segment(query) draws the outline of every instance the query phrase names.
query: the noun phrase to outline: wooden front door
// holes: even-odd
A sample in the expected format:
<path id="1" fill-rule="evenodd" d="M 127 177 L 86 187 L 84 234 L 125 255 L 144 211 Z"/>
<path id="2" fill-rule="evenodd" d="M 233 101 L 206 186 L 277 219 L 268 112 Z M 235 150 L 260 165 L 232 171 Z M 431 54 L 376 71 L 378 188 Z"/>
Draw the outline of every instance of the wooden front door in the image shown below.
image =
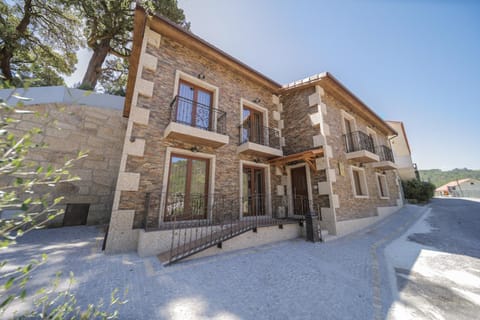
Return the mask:
<path id="1" fill-rule="evenodd" d="M 309 205 L 308 190 L 306 174 L 306 166 L 302 166 L 291 169 L 292 197 L 293 195 L 293 215 L 305 215 L 309 210 Z"/>
<path id="2" fill-rule="evenodd" d="M 265 215 L 265 177 L 263 168 L 253 167 L 243 167 L 243 193 L 242 206 L 243 216 L 252 216 Z"/>

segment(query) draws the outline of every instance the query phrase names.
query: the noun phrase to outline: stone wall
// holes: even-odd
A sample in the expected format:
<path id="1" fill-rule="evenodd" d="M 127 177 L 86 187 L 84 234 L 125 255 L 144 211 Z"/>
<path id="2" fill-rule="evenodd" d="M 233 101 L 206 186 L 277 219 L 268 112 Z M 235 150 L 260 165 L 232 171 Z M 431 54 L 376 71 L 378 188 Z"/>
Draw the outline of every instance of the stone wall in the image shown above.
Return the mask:
<path id="1" fill-rule="evenodd" d="M 399 193 L 396 176 L 396 171 L 385 171 L 388 184 L 390 199 L 380 199 L 378 192 L 377 182 L 375 172 L 384 172 L 373 169 L 368 163 L 363 165 L 366 177 L 369 196 L 368 198 L 355 198 L 352 186 L 352 181 L 350 173 L 350 167 L 356 163 L 355 161 L 347 160 L 342 135 L 343 135 L 341 110 L 347 111 L 351 109 L 344 105 L 334 96 L 326 92 L 323 99 L 327 106 L 328 112 L 324 119 L 329 125 L 331 135 L 327 139 L 328 143 L 332 148 L 332 159 L 330 163 L 336 174 L 336 180 L 333 186 L 334 193 L 338 195 L 339 202 L 339 206 L 336 210 L 336 215 L 338 220 L 346 220 L 373 216 L 377 214 L 376 207 L 396 206 Z M 367 126 L 374 127 L 357 114 L 351 114 L 354 116 L 358 130 L 367 133 Z M 388 145 L 387 137 L 376 129 L 378 145 Z M 342 172 L 339 171 L 342 166 Z"/>
<path id="2" fill-rule="evenodd" d="M 75 158 L 80 151 L 87 152 L 88 156 L 75 163 L 70 173 L 80 177 L 81 181 L 59 184 L 53 194 L 66 196 L 61 205 L 69 204 L 86 203 L 90 204 L 87 224 L 101 224 L 108 223 L 111 211 L 115 183 L 117 178 L 123 141 L 125 133 L 126 121 L 122 116 L 120 109 L 71 104 L 49 103 L 51 104 L 32 105 L 21 108 L 34 111 L 39 115 L 25 114 L 18 116 L 21 121 L 8 126 L 10 131 L 18 136 L 33 128 L 38 128 L 43 131 L 33 139 L 35 143 L 47 145 L 45 147 L 33 149 L 27 156 L 28 160 L 43 166 L 51 165 L 57 167 L 63 165 L 66 159 Z M 61 215 L 52 224 L 61 226 L 63 219 Z"/>
<path id="3" fill-rule="evenodd" d="M 293 153 L 322 146 L 325 152 L 325 157 L 317 161 L 317 171 L 310 170 L 314 204 L 322 208 L 322 218 L 326 219 L 347 220 L 373 216 L 377 214 L 377 207 L 383 207 L 396 206 L 399 196 L 398 181 L 396 171 L 385 171 L 389 192 L 390 199 L 380 199 L 375 172 L 383 172 L 372 168 L 369 164 L 362 165 L 365 170 L 369 198 L 356 198 L 353 191 L 350 170 L 351 166 L 357 164 L 353 161 L 347 160 L 342 135 L 343 135 L 341 110 L 347 111 L 351 109 L 341 103 L 339 99 L 323 89 L 312 86 L 307 88 L 292 90 L 281 96 L 284 110 L 283 114 L 285 126 L 283 133 L 286 143 L 285 149 L 289 153 Z M 376 145 L 388 145 L 388 140 L 386 136 L 374 128 L 358 114 L 352 114 L 357 124 L 357 130 L 367 132 L 367 127 L 376 132 L 377 138 Z M 324 222 L 322 226 L 335 233 L 334 227 L 330 224 Z"/>
<path id="4" fill-rule="evenodd" d="M 262 164 L 266 163 L 266 157 L 247 155 L 236 153 L 239 142 L 239 126 L 241 122 L 241 99 L 252 101 L 259 99 L 258 105 L 268 110 L 268 126 L 279 128 L 278 102 L 272 98 L 272 92 L 253 81 L 214 61 L 164 36 L 159 37 L 159 42 L 147 40 L 152 31 L 148 31 L 144 55 L 158 59 L 155 68 L 138 68 L 143 71 L 139 77 L 154 86 L 150 96 L 139 93 L 136 103 L 131 105 L 133 110 L 148 110 L 148 122 L 141 124 L 132 120 L 131 136 L 145 140 L 144 153 L 136 155 L 129 154 L 125 156 L 125 172 L 139 174 L 138 188 L 120 191 L 118 209 L 121 213 L 134 211 L 133 228 L 142 228 L 145 217 L 145 201 L 147 192 L 157 194 L 166 192 L 166 186 L 162 184 L 165 172 L 166 152 L 168 147 L 190 151 L 194 146 L 199 154 L 215 155 L 215 184 L 210 193 L 239 198 L 240 192 L 240 161 L 245 160 Z M 214 148 L 196 144 L 191 144 L 175 139 L 164 138 L 164 132 L 170 121 L 170 104 L 176 94 L 175 89 L 176 75 L 178 71 L 196 78 L 201 72 L 206 77 L 201 81 L 218 88 L 218 109 L 226 112 L 226 128 L 230 143 L 218 148 Z M 276 176 L 272 170 L 270 188 L 267 192 L 271 194 L 280 183 L 280 178 Z M 112 252 L 118 249 L 110 247 Z M 112 240 L 111 245 L 116 247 Z"/>

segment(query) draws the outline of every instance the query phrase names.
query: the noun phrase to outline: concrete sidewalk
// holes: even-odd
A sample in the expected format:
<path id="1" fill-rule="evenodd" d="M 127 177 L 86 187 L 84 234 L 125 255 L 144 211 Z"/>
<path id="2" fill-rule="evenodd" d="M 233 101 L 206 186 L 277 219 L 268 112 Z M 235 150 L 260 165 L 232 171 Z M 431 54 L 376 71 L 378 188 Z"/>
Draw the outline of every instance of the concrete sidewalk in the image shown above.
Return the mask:
<path id="1" fill-rule="evenodd" d="M 337 319 L 382 319 L 387 315 L 393 301 L 387 265 L 383 253 L 384 246 L 401 234 L 420 218 L 425 211 L 425 207 L 408 206 L 370 228 L 331 242 L 311 244 L 300 239 L 180 263 L 167 267 L 162 267 L 156 258 L 140 258 L 135 254 L 105 256 L 101 250 L 102 233 L 94 227 L 75 227 L 35 231 L 20 239 L 19 243 L 1 255 L 18 266 L 46 251 L 49 262 L 36 271 L 37 275 L 29 284 L 30 290 L 35 290 L 49 283 L 56 271 L 73 271 L 78 282 L 74 287 L 79 303 L 85 304 L 95 302 L 101 298 L 108 301 L 113 288 L 128 289 L 128 303 L 117 308 L 121 319 L 303 319 L 314 318 Z M 27 307 L 31 299 L 18 306 L 21 310 Z"/>

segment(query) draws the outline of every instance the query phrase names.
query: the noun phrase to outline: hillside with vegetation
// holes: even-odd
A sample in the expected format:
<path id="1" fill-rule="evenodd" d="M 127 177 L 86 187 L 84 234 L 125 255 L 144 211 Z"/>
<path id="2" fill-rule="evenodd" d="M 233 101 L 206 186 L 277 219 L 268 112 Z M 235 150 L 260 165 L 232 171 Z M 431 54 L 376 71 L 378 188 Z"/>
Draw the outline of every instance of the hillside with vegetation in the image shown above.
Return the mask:
<path id="1" fill-rule="evenodd" d="M 457 168 L 452 170 L 447 171 L 443 171 L 439 169 L 421 170 L 419 171 L 420 173 L 421 180 L 428 181 L 432 183 L 437 187 L 445 184 L 451 181 L 459 179 L 472 178 L 480 180 L 480 170 L 474 170 L 465 168 L 461 169 Z"/>

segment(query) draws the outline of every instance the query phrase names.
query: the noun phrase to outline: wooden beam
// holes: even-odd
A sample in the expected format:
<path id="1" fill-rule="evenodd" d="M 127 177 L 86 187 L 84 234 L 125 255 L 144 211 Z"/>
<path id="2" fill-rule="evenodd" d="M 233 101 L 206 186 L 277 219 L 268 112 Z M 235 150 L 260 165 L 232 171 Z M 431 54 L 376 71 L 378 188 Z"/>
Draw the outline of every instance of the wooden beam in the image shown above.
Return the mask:
<path id="1" fill-rule="evenodd" d="M 304 159 L 304 160 L 314 172 L 315 171 L 317 170 L 316 167 L 315 163 L 311 161 L 313 160 L 310 159 Z"/>
<path id="2" fill-rule="evenodd" d="M 317 149 L 309 150 L 294 154 L 286 156 L 274 158 L 269 160 L 269 163 L 278 167 L 282 169 L 282 172 L 285 172 L 285 165 L 292 162 L 299 161 L 303 161 L 308 164 L 311 169 L 315 171 L 317 170 L 315 160 L 318 157 L 323 155 L 323 148 L 319 148 Z"/>

